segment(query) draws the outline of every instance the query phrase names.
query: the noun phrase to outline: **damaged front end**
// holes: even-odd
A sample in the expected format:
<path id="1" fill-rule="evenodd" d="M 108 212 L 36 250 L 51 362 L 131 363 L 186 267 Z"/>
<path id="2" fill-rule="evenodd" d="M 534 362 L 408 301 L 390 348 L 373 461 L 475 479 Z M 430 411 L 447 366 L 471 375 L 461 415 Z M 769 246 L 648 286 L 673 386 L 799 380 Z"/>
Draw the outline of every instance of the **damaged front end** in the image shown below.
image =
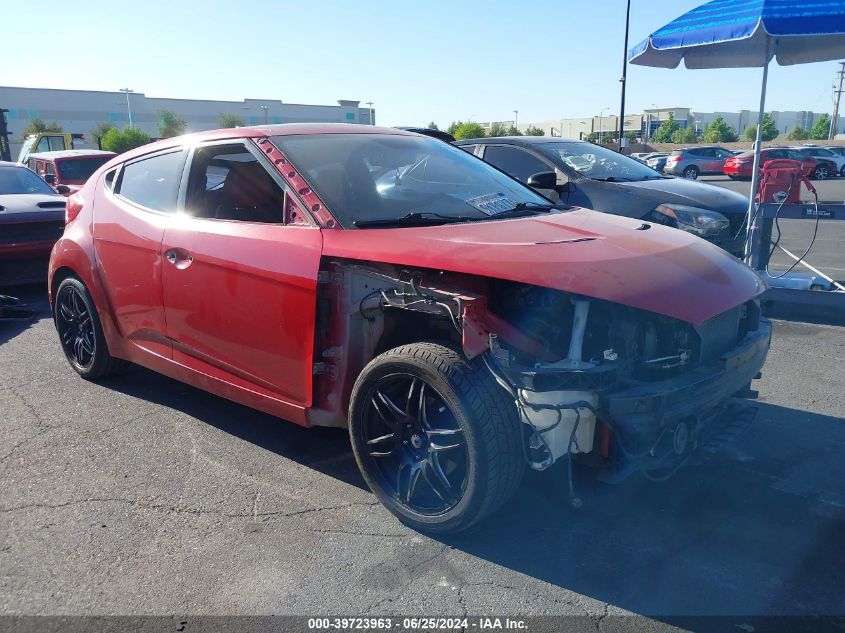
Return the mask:
<path id="1" fill-rule="evenodd" d="M 654 478 L 675 471 L 705 439 L 706 430 L 723 417 L 733 396 L 748 390 L 751 381 L 759 375 L 769 347 L 770 325 L 761 318 L 759 303 L 755 298 L 695 325 L 670 317 L 606 301 L 528 284 L 431 270 L 404 269 L 389 265 L 335 260 L 325 263 L 318 312 L 318 339 L 313 424 L 339 424 L 347 403 L 336 396 L 348 393 L 359 370 L 379 352 L 413 340 L 444 340 L 461 347 L 468 358 L 478 358 L 515 403 L 523 427 L 525 457 L 532 468 L 543 471 L 562 458 L 572 457 L 598 468 L 603 479 L 616 481 L 637 469 Z"/>

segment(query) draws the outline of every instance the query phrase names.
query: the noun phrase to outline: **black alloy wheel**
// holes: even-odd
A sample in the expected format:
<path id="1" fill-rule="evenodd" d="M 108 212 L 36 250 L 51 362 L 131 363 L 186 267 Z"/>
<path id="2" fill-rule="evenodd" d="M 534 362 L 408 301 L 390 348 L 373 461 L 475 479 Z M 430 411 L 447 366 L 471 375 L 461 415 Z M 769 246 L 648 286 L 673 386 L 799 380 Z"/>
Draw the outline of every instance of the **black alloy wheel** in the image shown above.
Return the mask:
<path id="1" fill-rule="evenodd" d="M 388 350 L 369 362 L 358 377 L 351 394 L 349 412 L 349 433 L 355 459 L 366 483 L 387 509 L 412 528 L 429 533 L 453 533 L 468 528 L 493 512 L 512 496 L 519 485 L 525 468 L 522 446 L 522 427 L 513 400 L 495 381 L 481 358 L 468 359 L 458 347 L 434 342 L 416 342 Z"/>
<path id="2" fill-rule="evenodd" d="M 84 378 L 91 380 L 111 375 L 121 371 L 129 366 L 128 362 L 111 356 L 107 344 L 93 299 L 84 284 L 77 277 L 67 277 L 60 283 L 56 292 L 53 307 L 53 316 L 63 352 L 73 369 Z"/>
<path id="3" fill-rule="evenodd" d="M 64 353 L 74 367 L 82 371 L 90 368 L 94 361 L 97 345 L 91 311 L 87 305 L 79 289 L 73 285 L 68 284 L 62 286 L 56 298 L 55 314 L 56 318 L 56 326 Z"/>
<path id="4" fill-rule="evenodd" d="M 366 445 L 372 473 L 379 478 L 382 485 L 396 500 L 416 513 L 427 515 L 442 514 L 455 507 L 460 500 L 466 487 L 467 473 L 467 450 L 461 427 L 441 396 L 418 377 L 407 373 L 395 373 L 380 378 L 372 388 L 365 406 L 361 440 Z"/>

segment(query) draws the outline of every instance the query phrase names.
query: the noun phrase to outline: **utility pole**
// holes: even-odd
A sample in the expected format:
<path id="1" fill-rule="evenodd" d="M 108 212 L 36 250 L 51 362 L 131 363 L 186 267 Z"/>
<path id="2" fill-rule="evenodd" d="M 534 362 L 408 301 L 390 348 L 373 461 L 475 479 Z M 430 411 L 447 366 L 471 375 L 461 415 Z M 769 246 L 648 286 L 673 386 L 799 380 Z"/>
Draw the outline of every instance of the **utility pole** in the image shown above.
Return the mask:
<path id="1" fill-rule="evenodd" d="M 619 153 L 623 153 L 624 126 L 626 86 L 627 66 L 627 57 L 629 29 L 631 0 L 628 0 L 627 3 L 625 28 L 624 43 L 622 76 L 620 80 L 621 84 L 621 100 L 618 137 L 619 145 Z"/>
<path id="2" fill-rule="evenodd" d="M 517 130 L 518 128 L 518 110 L 513 110 L 514 116 L 514 126 Z"/>
<path id="3" fill-rule="evenodd" d="M 834 105 L 832 117 L 831 116 L 828 140 L 833 140 L 837 132 L 838 124 L 840 101 L 843 90 L 843 79 L 845 79 L 845 62 L 840 62 L 840 69 L 837 74 L 838 76 L 838 88 L 835 88 L 834 93 Z"/>
<path id="4" fill-rule="evenodd" d="M 373 115 L 373 101 L 370 101 L 366 102 L 369 107 L 369 124 L 372 126 L 376 124 L 374 124 Z"/>

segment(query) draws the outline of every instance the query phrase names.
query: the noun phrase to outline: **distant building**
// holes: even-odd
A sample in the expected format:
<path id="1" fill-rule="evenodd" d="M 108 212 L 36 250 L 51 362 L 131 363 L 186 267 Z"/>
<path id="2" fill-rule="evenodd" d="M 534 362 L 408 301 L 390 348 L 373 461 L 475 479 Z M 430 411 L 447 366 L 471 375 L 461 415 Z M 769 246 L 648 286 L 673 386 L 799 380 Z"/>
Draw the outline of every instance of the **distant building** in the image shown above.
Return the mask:
<path id="1" fill-rule="evenodd" d="M 9 87 L 0 86 L 0 108 L 8 109 L 7 118 L 13 156 L 21 139 L 21 133 L 32 119 L 39 118 L 47 122 L 56 121 L 65 132 L 82 133 L 89 137 L 92 129 L 101 122 L 108 122 L 120 128 L 128 125 L 130 110 L 133 125 L 142 129 L 153 138 L 158 138 L 159 110 L 169 110 L 186 120 L 188 132 L 216 129 L 221 115 L 229 114 L 241 117 L 247 125 L 253 125 L 295 122 L 343 122 L 359 124 L 371 124 L 375 121 L 374 111 L 367 107 L 359 107 L 359 101 L 338 100 L 337 105 L 309 105 L 284 103 L 280 100 L 248 99 L 241 101 L 222 101 L 147 97 L 144 93 L 134 92 L 127 93 L 116 91 L 94 91 Z"/>
<path id="2" fill-rule="evenodd" d="M 640 114 L 624 116 L 624 132 L 635 132 L 638 138 L 647 139 L 672 115 L 681 129 L 691 127 L 701 132 L 719 116 L 741 136 L 747 127 L 756 124 L 758 115 L 757 111 L 744 110 L 737 112 L 696 112 L 689 108 L 676 107 L 646 109 Z M 520 123 L 518 127 L 523 134 L 530 125 L 544 130 L 546 136 L 562 137 L 569 139 L 584 139 L 591 134 L 601 135 L 618 130 L 618 115 L 552 119 L 536 122 Z M 785 134 L 797 127 L 811 129 L 823 114 L 806 111 L 769 111 L 779 132 Z M 845 133 L 845 117 L 839 118 L 837 133 Z M 483 124 L 488 130 L 492 123 Z M 513 122 L 502 121 L 507 126 Z"/>

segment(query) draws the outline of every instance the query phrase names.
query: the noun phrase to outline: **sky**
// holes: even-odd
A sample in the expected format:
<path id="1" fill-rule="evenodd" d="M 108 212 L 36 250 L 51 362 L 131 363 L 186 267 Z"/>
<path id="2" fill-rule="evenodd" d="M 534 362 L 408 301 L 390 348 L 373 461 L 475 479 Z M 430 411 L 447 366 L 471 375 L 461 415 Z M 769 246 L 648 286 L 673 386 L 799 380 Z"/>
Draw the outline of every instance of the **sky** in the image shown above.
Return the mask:
<path id="1" fill-rule="evenodd" d="M 425 125 L 431 120 L 444 127 L 454 120 L 512 120 L 515 109 L 520 123 L 619 112 L 623 49 L 625 0 L 525 0 L 519 2 L 492 0 L 431 0 L 427 2 L 400 0 L 343 0 L 219 2 L 215 0 L 144 0 L 140 2 L 50 2 L 49 24 L 68 26 L 40 31 L 35 25 L 47 23 L 37 4 L 17 2 L 4 12 L 0 85 L 113 91 L 125 86 L 151 97 L 239 100 L 244 98 L 279 99 L 287 103 L 335 104 L 337 99 L 372 101 L 379 125 Z M 758 109 L 761 69 L 669 70 L 629 66 L 626 114 L 652 107 L 688 107 L 701 112 Z M 771 66 L 766 110 L 832 111 L 832 84 L 839 64 L 829 62 L 789 67 Z M 632 0 L 629 49 L 667 22 L 701 3 L 697 0 Z M 46 46 L 39 33 L 56 33 L 55 47 Z"/>

